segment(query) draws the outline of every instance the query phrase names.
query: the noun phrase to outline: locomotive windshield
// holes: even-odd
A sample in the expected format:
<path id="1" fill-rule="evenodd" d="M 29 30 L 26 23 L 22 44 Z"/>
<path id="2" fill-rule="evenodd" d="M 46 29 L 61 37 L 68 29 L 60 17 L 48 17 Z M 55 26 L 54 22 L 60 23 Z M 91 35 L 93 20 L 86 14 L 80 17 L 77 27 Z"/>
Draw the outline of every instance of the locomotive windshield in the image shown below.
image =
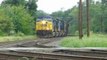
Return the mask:
<path id="1" fill-rule="evenodd" d="M 40 17 L 36 20 L 38 21 L 47 20 L 48 21 L 52 21 L 53 20 L 52 17 Z"/>

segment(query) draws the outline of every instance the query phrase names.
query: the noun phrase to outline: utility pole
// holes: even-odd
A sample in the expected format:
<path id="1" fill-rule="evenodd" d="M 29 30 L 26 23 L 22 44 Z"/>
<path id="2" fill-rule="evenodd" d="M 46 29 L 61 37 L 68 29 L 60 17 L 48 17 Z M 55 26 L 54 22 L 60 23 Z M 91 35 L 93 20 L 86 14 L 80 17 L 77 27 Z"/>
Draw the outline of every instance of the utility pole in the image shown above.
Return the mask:
<path id="1" fill-rule="evenodd" d="M 82 26 L 82 0 L 80 0 L 79 3 L 79 25 L 78 23 L 79 27 L 79 39 L 82 39 L 83 35 Z"/>
<path id="2" fill-rule="evenodd" d="M 87 37 L 91 36 L 90 35 L 90 19 L 89 8 L 89 0 L 86 0 L 86 4 L 87 8 L 86 7 L 87 13 Z"/>

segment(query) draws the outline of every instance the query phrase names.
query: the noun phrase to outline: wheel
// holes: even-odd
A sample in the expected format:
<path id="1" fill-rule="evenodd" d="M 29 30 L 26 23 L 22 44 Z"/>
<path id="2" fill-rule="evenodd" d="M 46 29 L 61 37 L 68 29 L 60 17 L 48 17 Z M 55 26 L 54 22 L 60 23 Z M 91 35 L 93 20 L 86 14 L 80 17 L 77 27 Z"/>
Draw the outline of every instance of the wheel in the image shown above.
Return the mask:
<path id="1" fill-rule="evenodd" d="M 59 32 L 59 37 L 61 37 L 61 32 Z"/>
<path id="2" fill-rule="evenodd" d="M 63 33 L 62 31 L 62 38 L 65 34 L 64 31 Z"/>
<path id="3" fill-rule="evenodd" d="M 56 35 L 56 33 L 54 32 L 52 32 L 52 36 L 55 37 Z"/>
<path id="4" fill-rule="evenodd" d="M 55 37 L 57 37 L 57 33 L 55 31 Z"/>
<path id="5" fill-rule="evenodd" d="M 58 32 L 56 33 L 57 37 L 59 37 L 59 33 Z"/>
<path id="6" fill-rule="evenodd" d="M 63 36 L 63 32 L 61 30 L 61 38 Z"/>

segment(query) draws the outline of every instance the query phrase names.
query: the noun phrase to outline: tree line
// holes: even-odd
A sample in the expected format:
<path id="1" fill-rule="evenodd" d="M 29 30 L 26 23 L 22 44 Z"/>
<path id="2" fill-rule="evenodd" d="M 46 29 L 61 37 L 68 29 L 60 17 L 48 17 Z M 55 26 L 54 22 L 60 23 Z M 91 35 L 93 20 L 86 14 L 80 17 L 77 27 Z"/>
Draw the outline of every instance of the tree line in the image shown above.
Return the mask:
<path id="1" fill-rule="evenodd" d="M 90 26 L 91 32 L 98 33 L 107 33 L 107 1 L 105 0 L 98 1 L 92 0 L 90 0 L 90 5 L 89 3 L 90 7 L 89 6 L 90 10 L 89 8 L 90 12 Z M 78 33 L 78 27 L 79 29 L 78 22 L 78 18 L 79 20 L 78 16 L 80 15 L 78 15 L 79 11 L 79 8 L 78 5 L 75 6 L 72 8 L 65 11 L 61 11 L 53 12 L 51 15 L 56 18 L 57 17 L 59 17 L 63 19 L 61 20 L 68 21 L 70 20 L 69 25 L 69 33 L 74 34 Z M 83 27 L 82 26 L 83 29 L 83 33 L 85 34 L 87 31 L 87 25 L 86 12 L 87 14 L 86 9 L 86 1 L 85 1 L 82 3 L 83 7 L 82 6 L 83 11 L 82 11 L 83 25 L 82 23 Z"/>
<path id="2" fill-rule="evenodd" d="M 36 14 L 37 8 L 37 3 L 36 5 L 37 0 L 27 0 L 29 1 L 23 0 L 3 0 L 3 1 L 0 6 L 0 34 L 1 36 L 6 35 L 10 35 L 19 34 L 17 33 L 22 34 L 29 35 L 34 34 L 35 30 L 34 32 L 35 27 L 34 29 L 35 25 L 35 21 L 37 18 Z"/>

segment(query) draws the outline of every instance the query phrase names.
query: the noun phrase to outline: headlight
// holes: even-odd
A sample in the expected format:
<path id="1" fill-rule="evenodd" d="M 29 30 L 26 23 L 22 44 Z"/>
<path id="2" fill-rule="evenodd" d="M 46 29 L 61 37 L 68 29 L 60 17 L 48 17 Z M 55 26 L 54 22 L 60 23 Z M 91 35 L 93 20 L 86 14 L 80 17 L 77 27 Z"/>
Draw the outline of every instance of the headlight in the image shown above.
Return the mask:
<path id="1" fill-rule="evenodd" d="M 46 24 L 46 21 L 42 21 L 42 24 Z"/>
<path id="2" fill-rule="evenodd" d="M 46 29 L 49 30 L 49 28 Z"/>

